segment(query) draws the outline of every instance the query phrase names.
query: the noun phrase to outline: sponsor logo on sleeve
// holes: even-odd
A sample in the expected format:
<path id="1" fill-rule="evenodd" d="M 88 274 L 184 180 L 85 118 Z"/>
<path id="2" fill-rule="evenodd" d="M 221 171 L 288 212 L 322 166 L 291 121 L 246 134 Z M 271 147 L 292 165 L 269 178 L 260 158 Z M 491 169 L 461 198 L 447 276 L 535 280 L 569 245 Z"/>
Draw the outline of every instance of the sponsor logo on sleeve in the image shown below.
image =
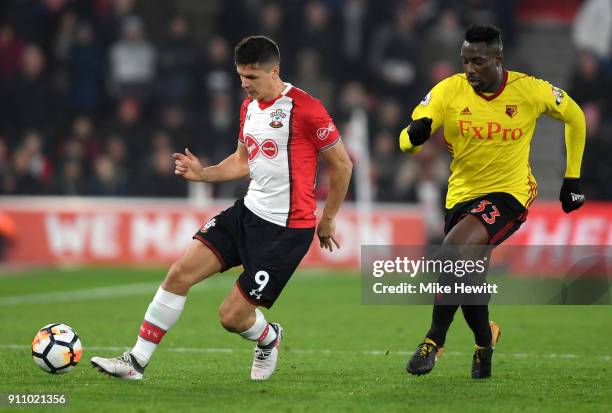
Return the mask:
<path id="1" fill-rule="evenodd" d="M 420 103 L 421 106 L 426 106 L 430 103 L 432 95 L 431 96 L 431 92 L 429 92 L 423 99 Z"/>
<path id="2" fill-rule="evenodd" d="M 328 127 L 319 128 L 317 131 L 317 135 L 318 139 L 323 140 L 325 140 L 329 135 L 329 134 L 335 130 L 335 128 L 332 122 L 328 122 L 330 123 L 326 126 Z"/>
<path id="3" fill-rule="evenodd" d="M 561 104 L 564 97 L 564 92 L 560 89 L 554 86 L 552 88 L 552 94 L 555 99 L 556 106 Z"/>

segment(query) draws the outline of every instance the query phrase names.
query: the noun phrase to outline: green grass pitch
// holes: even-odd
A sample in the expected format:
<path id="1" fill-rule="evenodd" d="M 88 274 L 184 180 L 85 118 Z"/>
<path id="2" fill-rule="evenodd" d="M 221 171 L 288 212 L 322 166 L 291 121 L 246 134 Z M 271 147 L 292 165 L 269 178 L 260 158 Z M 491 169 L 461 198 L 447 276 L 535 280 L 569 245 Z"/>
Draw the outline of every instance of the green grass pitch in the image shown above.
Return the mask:
<path id="1" fill-rule="evenodd" d="M 276 375 L 266 382 L 251 382 L 252 344 L 224 331 L 218 322 L 218 306 L 231 287 L 236 273 L 214 277 L 192 289 L 182 318 L 167 335 L 153 359 L 142 382 L 125 382 L 99 374 L 88 364 L 92 355 L 115 356 L 133 344 L 144 312 L 165 272 L 161 269 L 81 268 L 68 271 L 43 270 L 0 276 L 0 393 L 66 393 L 70 404 L 58 411 L 99 412 L 123 411 L 138 412 L 200 411 L 231 412 L 370 412 L 612 412 L 612 306 L 493 306 L 490 317 L 501 325 L 503 334 L 494 357 L 493 378 L 476 382 L 469 377 L 474 340 L 459 312 L 449 334 L 446 352 L 428 376 L 412 377 L 405 372 L 405 362 L 428 329 L 431 306 L 376 306 L 360 304 L 360 279 L 355 275 L 306 270 L 298 271 L 272 310 L 266 312 L 267 319 L 280 322 L 287 330 Z M 42 371 L 31 361 L 30 344 L 37 329 L 50 322 L 65 322 L 77 330 L 84 347 L 83 360 L 72 373 L 52 376 Z M 4 406 L 0 410 L 20 411 Z"/>

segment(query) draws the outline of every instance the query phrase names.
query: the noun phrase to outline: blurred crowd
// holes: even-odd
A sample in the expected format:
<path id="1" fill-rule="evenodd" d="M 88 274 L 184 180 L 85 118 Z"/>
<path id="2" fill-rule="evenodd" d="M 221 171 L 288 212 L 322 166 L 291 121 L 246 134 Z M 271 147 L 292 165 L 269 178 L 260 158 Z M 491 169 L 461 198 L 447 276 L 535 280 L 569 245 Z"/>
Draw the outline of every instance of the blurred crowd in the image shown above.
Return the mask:
<path id="1" fill-rule="evenodd" d="M 282 78 L 321 99 L 348 140 L 350 116 L 355 108 L 365 108 L 369 115 L 369 140 L 372 163 L 371 178 L 377 202 L 419 202 L 440 206 L 443 200 L 448 170 L 448 154 L 439 136 L 416 157 L 401 156 L 396 146 L 397 137 L 415 103 L 438 81 L 462 69 L 458 54 L 465 26 L 474 22 L 492 22 L 503 30 L 506 54 L 511 54 L 516 42 L 518 0 L 500 1 L 472 0 L 398 0 L 394 1 L 332 0 L 139 1 L 129 0 L 0 0 L 0 194 L 186 197 L 189 186 L 173 174 L 172 153 L 188 147 L 206 164 L 218 163 L 236 148 L 238 128 L 238 109 L 244 96 L 233 63 L 233 46 L 245 35 L 266 34 L 280 45 Z M 612 165 L 605 157 L 611 140 L 610 94 L 610 33 L 592 33 L 603 24 L 593 25 L 593 19 L 602 17 L 602 0 L 584 1 L 575 24 L 576 61 L 568 92 L 584 107 L 590 125 L 585 174 L 591 199 L 612 199 Z M 213 197 L 235 197 L 244 193 L 246 182 L 214 185 Z M 321 170 L 317 196 L 326 196 L 326 172 Z"/>
<path id="2" fill-rule="evenodd" d="M 585 186 L 585 193 L 593 200 L 612 200 L 612 161 L 609 150 L 612 146 L 612 0 L 586 0 L 582 4 L 574 21 L 572 38 L 576 53 L 572 76 L 569 81 L 568 92 L 582 107 L 587 123 L 587 139 L 583 161 L 582 175 Z"/>

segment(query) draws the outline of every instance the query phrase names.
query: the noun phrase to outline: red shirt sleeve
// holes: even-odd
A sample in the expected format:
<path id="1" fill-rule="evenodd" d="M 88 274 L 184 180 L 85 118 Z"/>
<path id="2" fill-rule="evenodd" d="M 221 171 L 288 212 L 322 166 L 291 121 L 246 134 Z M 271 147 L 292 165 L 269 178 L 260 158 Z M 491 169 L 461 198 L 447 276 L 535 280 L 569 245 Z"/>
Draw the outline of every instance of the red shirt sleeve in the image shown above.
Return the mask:
<path id="1" fill-rule="evenodd" d="M 250 103 L 251 103 L 252 99 L 248 98 L 246 98 L 243 102 L 240 109 L 240 123 L 239 136 L 238 138 L 239 142 L 244 144 L 244 140 L 243 131 L 245 121 L 247 112 L 247 108 Z"/>
<path id="2" fill-rule="evenodd" d="M 332 147 L 339 141 L 340 135 L 338 130 L 332 119 L 320 101 L 316 99 L 313 99 L 308 106 L 308 109 L 304 119 L 305 135 L 310 139 L 318 151 L 323 151 Z"/>

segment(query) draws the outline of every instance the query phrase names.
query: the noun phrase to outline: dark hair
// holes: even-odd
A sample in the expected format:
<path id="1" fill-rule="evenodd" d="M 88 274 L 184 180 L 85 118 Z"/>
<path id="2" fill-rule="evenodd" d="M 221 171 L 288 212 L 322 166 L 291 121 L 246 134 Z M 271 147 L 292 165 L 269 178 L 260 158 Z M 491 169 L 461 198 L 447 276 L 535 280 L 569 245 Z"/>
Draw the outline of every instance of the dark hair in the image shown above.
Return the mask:
<path id="1" fill-rule="evenodd" d="M 465 40 L 470 43 L 481 42 L 485 42 L 488 47 L 498 47 L 500 51 L 503 49 L 503 46 L 501 38 L 501 30 L 497 27 L 493 25 L 489 24 L 471 24 L 467 29 L 465 33 Z"/>
<path id="2" fill-rule="evenodd" d="M 235 48 L 235 64 L 238 65 L 273 64 L 275 65 L 280 63 L 280 53 L 277 44 L 269 38 L 264 36 L 249 36 L 240 41 Z"/>

